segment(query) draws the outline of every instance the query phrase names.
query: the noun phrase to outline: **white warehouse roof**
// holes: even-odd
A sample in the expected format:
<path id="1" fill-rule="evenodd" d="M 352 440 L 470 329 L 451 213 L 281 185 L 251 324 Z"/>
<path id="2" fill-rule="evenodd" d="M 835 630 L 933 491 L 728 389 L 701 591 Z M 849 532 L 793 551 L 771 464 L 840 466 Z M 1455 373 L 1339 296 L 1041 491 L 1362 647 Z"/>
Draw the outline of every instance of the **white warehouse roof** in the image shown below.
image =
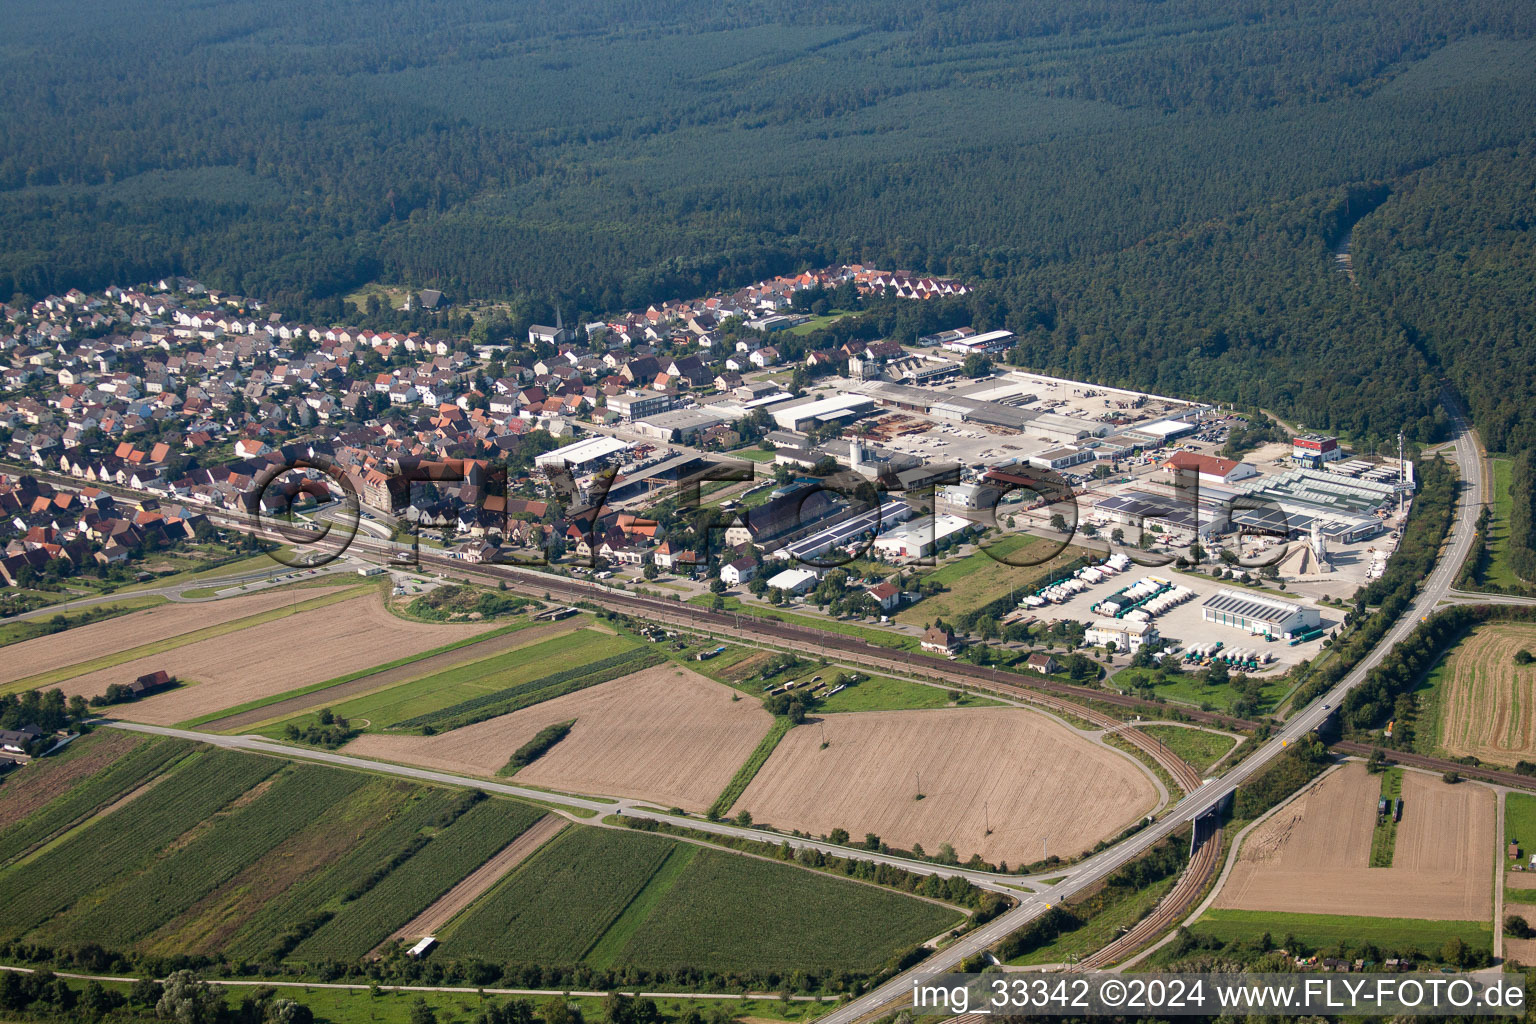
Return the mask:
<path id="1" fill-rule="evenodd" d="M 629 443 L 610 437 L 603 436 L 589 438 L 537 456 L 534 463 L 540 467 L 561 465 L 567 463 L 579 467 L 626 450 L 630 447 Z"/>

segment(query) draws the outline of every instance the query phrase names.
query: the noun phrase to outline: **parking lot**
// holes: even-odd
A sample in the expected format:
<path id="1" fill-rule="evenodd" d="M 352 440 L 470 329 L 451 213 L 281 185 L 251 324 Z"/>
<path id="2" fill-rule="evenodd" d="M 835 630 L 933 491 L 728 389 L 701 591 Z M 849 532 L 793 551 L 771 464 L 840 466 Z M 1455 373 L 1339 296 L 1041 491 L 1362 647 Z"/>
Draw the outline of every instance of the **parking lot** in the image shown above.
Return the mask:
<path id="1" fill-rule="evenodd" d="M 1117 591 L 1145 577 L 1153 577 L 1194 591 L 1196 596 L 1151 619 L 1160 635 L 1178 641 L 1183 648 L 1198 642 L 1222 641 L 1227 648 L 1246 647 L 1270 652 L 1276 660 L 1255 675 L 1275 674 L 1316 655 L 1321 649 L 1321 638 L 1292 647 L 1284 640 L 1266 641 L 1234 627 L 1202 620 L 1201 607 L 1206 598 L 1231 585 L 1166 569 L 1145 569 L 1132 565 L 1129 569 L 1098 584 L 1092 584 L 1062 604 L 1049 604 L 1027 611 L 1041 621 L 1074 620 L 1091 624 L 1111 617 L 1093 612 L 1092 607 Z M 1322 628 L 1326 631 L 1339 625 L 1341 612 L 1329 608 L 1320 608 Z M 1310 602 L 1297 598 L 1267 594 L 1271 597 L 1313 607 Z"/>

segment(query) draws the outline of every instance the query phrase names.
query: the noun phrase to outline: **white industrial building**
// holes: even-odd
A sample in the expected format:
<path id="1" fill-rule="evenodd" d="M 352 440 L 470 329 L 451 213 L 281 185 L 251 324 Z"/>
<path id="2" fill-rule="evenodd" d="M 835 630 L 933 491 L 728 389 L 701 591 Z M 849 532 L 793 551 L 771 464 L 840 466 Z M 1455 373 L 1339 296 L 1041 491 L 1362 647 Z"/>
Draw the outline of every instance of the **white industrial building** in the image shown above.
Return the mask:
<path id="1" fill-rule="evenodd" d="M 654 414 L 632 424 L 633 432 L 665 442 L 689 443 L 709 428 L 739 419 L 739 408 L 724 402 L 707 408 L 680 409 Z"/>
<path id="2" fill-rule="evenodd" d="M 1319 627 L 1321 615 L 1317 609 L 1251 592 L 1223 588 L 1207 599 L 1201 608 L 1202 620 L 1241 629 L 1251 634 L 1283 638 Z"/>
<path id="3" fill-rule="evenodd" d="M 934 516 L 925 516 L 914 520 L 902 528 L 890 531 L 875 538 L 873 545 L 875 552 L 882 557 L 891 559 L 916 558 L 933 554 L 938 544 L 953 535 L 975 528 L 976 524 L 957 516 L 945 514 Z"/>
<path id="4" fill-rule="evenodd" d="M 536 456 L 535 463 L 538 468 L 556 467 L 567 465 L 573 470 L 582 471 L 631 448 L 629 443 L 606 436 L 596 436 Z"/>
<path id="5" fill-rule="evenodd" d="M 817 579 L 817 573 L 804 569 L 790 569 L 779 573 L 768 579 L 766 584 L 771 588 L 778 589 L 792 595 L 801 595 L 809 591 L 814 586 Z"/>
<path id="6" fill-rule="evenodd" d="M 863 395 L 851 394 L 839 394 L 832 397 L 770 409 L 770 414 L 781 429 L 802 431 L 810 427 L 864 414 L 875 409 L 873 400 Z"/>
<path id="7" fill-rule="evenodd" d="M 943 342 L 943 348 L 960 354 L 983 353 L 991 353 L 1005 350 L 1013 344 L 1014 334 L 1011 330 L 995 330 L 995 331 L 948 339 Z"/>

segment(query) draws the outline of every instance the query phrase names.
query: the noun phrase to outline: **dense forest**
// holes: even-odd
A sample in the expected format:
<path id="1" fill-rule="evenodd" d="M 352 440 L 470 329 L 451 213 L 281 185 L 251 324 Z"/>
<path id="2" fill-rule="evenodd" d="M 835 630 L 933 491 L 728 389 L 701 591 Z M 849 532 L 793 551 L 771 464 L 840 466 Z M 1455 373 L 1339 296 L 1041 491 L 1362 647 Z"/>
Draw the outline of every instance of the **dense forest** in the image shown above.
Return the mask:
<path id="1" fill-rule="evenodd" d="M 32 295 L 180 272 L 322 319 L 341 315 L 339 296 L 369 281 L 441 287 L 453 295 L 547 302 L 594 314 L 702 292 L 800 266 L 846 260 L 963 276 L 982 285 L 960 311 L 979 324 L 1009 324 L 1025 341 L 1011 358 L 1024 365 L 1265 408 L 1286 419 L 1342 432 L 1366 448 L 1405 429 L 1418 441 L 1440 436 L 1439 377 L 1452 377 L 1496 448 L 1530 448 L 1531 281 L 1536 88 L 1536 8 L 1526 0 L 1161 0 L 962 0 L 934 5 L 772 0 L 722 6 L 697 0 L 367 0 L 325 0 L 274 6 L 243 0 L 100 0 L 88 18 L 65 18 L 43 0 L 11 0 L 0 66 L 0 296 Z M 1337 273 L 1330 255 L 1353 231 L 1359 286 Z"/>

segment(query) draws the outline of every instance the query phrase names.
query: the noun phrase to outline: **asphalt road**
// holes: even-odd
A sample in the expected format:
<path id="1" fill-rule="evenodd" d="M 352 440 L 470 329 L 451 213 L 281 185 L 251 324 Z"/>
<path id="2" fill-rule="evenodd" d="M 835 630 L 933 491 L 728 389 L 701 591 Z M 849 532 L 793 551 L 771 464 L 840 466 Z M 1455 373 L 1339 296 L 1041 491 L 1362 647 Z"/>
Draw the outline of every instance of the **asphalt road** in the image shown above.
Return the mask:
<path id="1" fill-rule="evenodd" d="M 590 798 L 506 784 L 485 779 L 359 757 L 320 749 L 288 745 L 254 735 L 224 735 L 174 728 L 108 720 L 100 723 L 116 729 L 205 743 L 226 749 L 318 762 L 429 783 L 475 788 L 489 792 L 537 802 L 567 811 L 571 819 L 591 821 L 573 812 L 584 811 L 654 820 L 707 833 L 781 845 L 788 842 L 792 849 L 815 849 L 834 856 L 846 856 L 896 867 L 918 874 L 965 877 L 979 887 L 1016 897 L 1030 885 L 1027 879 L 917 861 L 868 850 L 850 848 L 811 839 L 802 839 L 698 818 L 680 817 L 652 809 L 646 802 L 627 798 Z"/>
<path id="2" fill-rule="evenodd" d="M 1189 794 L 1157 823 L 1110 849 L 1056 873 L 1066 875 L 1058 884 L 1029 895 L 1003 887 L 994 875 L 880 856 L 872 851 L 853 851 L 812 840 L 786 839 L 795 848 L 811 847 L 835 854 L 849 853 L 909 870 L 968 877 L 977 885 L 1019 896 L 1020 905 L 927 958 L 921 965 L 821 1018 L 827 1024 L 849 1024 L 909 993 L 912 974 L 949 970 L 1022 927 L 1053 905 L 1099 881 L 1188 823 L 1214 809 L 1240 785 L 1282 754 L 1285 748 L 1319 727 L 1349 690 L 1357 686 L 1391 649 L 1443 601 L 1465 601 L 1474 596 L 1453 592 L 1452 584 L 1472 545 L 1475 519 L 1484 499 L 1480 455 L 1465 418 L 1455 409 L 1451 415 L 1456 435 L 1453 448 L 1463 484 L 1447 546 L 1409 609 L 1368 656 L 1333 689 L 1294 715 L 1265 744 L 1222 777 Z M 778 842 L 782 838 L 726 824 L 676 818 L 628 800 L 606 801 L 557 794 L 406 766 L 388 764 L 326 751 L 296 749 L 255 736 L 223 736 L 123 723 L 117 727 L 165 735 L 173 735 L 226 747 L 287 757 L 297 757 L 443 784 L 475 787 L 563 807 L 671 821 L 700 831 Z"/>
<path id="3" fill-rule="evenodd" d="M 1463 485 L 1448 543 L 1410 608 L 1370 654 L 1333 689 L 1297 713 L 1260 748 L 1220 778 L 1189 795 L 1160 821 L 1125 841 L 1068 869 L 1067 877 L 1053 887 L 1022 899 L 1020 905 L 934 954 L 913 969 L 820 1018 L 820 1024 L 849 1024 L 909 994 L 913 975 L 953 970 L 964 960 L 985 949 L 1044 913 L 1050 906 L 1088 887 L 1132 860 L 1186 824 L 1213 809 L 1247 779 L 1264 768 L 1289 746 L 1320 726 L 1348 691 L 1359 685 L 1394 645 L 1402 640 L 1451 593 L 1452 584 L 1471 549 L 1476 517 L 1483 501 L 1480 453 L 1466 420 L 1457 409 L 1451 413 L 1456 434 L 1454 450 Z"/>

